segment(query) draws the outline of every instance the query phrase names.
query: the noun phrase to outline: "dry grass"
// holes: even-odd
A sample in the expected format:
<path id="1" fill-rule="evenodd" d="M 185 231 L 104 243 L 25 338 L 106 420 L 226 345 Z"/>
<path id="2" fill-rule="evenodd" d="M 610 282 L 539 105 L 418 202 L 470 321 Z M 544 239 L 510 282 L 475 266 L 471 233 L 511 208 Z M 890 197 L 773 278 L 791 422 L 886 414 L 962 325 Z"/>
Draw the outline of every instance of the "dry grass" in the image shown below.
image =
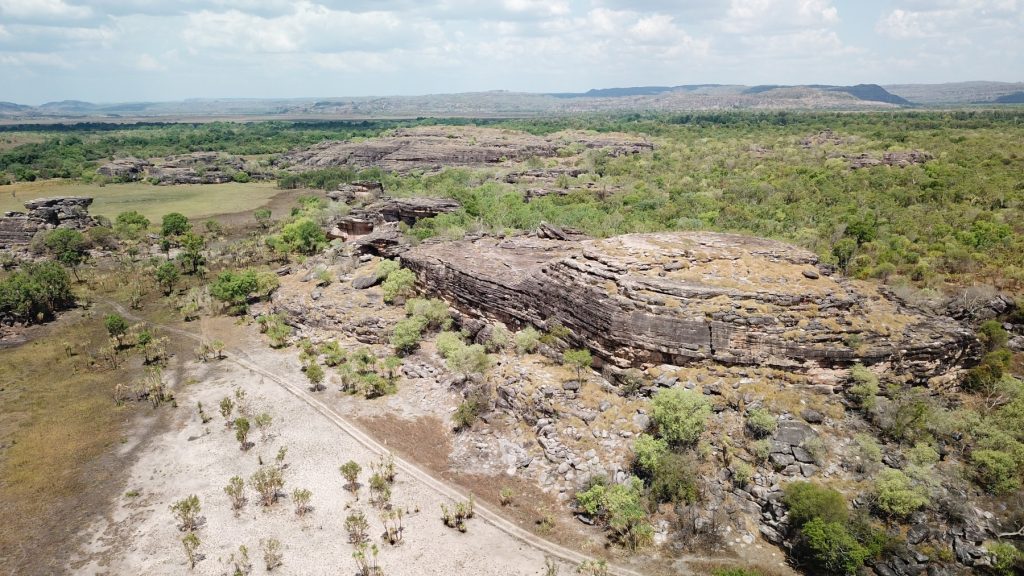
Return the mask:
<path id="1" fill-rule="evenodd" d="M 90 319 L 73 312 L 32 342 L 0 352 L 0 447 L 0 516 L 0 558 L 5 558 L 4 568 L 16 573 L 50 573 L 60 570 L 63 555 L 73 551 L 72 537 L 92 514 L 97 513 L 110 495 L 119 489 L 116 464 L 102 462 L 111 449 L 122 441 L 129 408 L 115 408 L 112 398 L 113 383 L 130 376 L 126 371 L 110 372 L 88 370 L 86 351 L 96 349 L 107 337 L 100 318 Z M 63 342 L 74 342 L 78 355 L 67 357 Z"/>
<path id="2" fill-rule="evenodd" d="M 145 183 L 111 184 L 103 186 L 60 180 L 47 180 L 32 182 L 22 182 L 0 187 L 0 213 L 7 211 L 24 211 L 24 202 L 36 198 L 52 196 L 89 196 L 96 199 L 90 209 L 91 214 L 114 218 L 119 213 L 130 210 L 138 211 L 154 222 L 158 222 L 163 215 L 170 212 L 179 212 L 190 218 L 202 218 L 216 215 L 243 212 L 260 207 L 280 192 L 272 182 L 238 183 L 210 185 L 155 186 Z"/>

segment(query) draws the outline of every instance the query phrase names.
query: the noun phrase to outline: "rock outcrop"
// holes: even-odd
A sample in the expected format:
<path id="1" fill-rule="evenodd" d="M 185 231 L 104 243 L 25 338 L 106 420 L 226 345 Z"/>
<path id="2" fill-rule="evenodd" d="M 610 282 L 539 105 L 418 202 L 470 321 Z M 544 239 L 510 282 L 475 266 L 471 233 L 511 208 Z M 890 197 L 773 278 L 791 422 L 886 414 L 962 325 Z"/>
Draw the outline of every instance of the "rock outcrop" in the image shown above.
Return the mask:
<path id="1" fill-rule="evenodd" d="M 548 325 L 557 319 L 604 361 L 619 367 L 712 360 L 728 364 L 755 364 L 799 371 L 824 366 L 845 366 L 858 362 L 926 378 L 947 373 L 953 367 L 975 360 L 979 346 L 971 331 L 954 320 L 909 309 L 871 283 L 831 276 L 811 252 L 780 242 L 736 235 L 711 233 L 630 234 L 603 240 L 561 241 L 534 237 L 486 238 L 456 242 L 426 242 L 402 254 L 402 263 L 416 272 L 424 289 L 442 296 L 462 310 L 516 324 Z"/>
<path id="2" fill-rule="evenodd" d="M 301 171 L 341 166 L 359 169 L 374 167 L 401 173 L 417 170 L 431 171 L 449 167 L 492 165 L 506 161 L 525 161 L 531 158 L 551 158 L 571 152 L 577 153 L 590 149 L 602 149 L 613 157 L 653 150 L 653 145 L 644 139 L 624 134 L 562 133 L 546 136 L 536 136 L 522 132 L 489 128 L 431 126 L 397 130 L 390 135 L 357 142 L 347 141 L 326 141 L 304 149 L 289 152 L 278 159 L 277 164 L 293 171 Z"/>
<path id="3" fill-rule="evenodd" d="M 440 214 L 454 212 L 462 206 L 455 200 L 440 198 L 391 198 L 385 197 L 362 208 L 355 209 L 335 223 L 329 235 L 340 238 L 353 238 L 357 253 L 370 253 L 390 257 L 396 256 L 408 248 L 408 244 L 400 230 L 398 224 L 403 223 L 411 226 L 421 219 L 434 217 Z"/>
<path id="4" fill-rule="evenodd" d="M 132 157 L 117 159 L 101 166 L 97 170 L 98 174 L 121 181 L 131 181 L 147 179 L 158 185 L 197 184 L 219 184 L 235 181 L 236 174 L 245 173 L 244 179 L 266 179 L 269 175 L 248 168 L 241 157 L 215 152 L 195 152 L 188 154 L 169 156 L 151 161 Z"/>
<path id="5" fill-rule="evenodd" d="M 37 232 L 58 228 L 85 229 L 95 225 L 95 221 L 88 213 L 88 208 L 94 200 L 90 197 L 57 197 L 32 200 L 24 203 L 28 212 L 7 212 L 0 220 L 0 248 L 28 244 Z"/>

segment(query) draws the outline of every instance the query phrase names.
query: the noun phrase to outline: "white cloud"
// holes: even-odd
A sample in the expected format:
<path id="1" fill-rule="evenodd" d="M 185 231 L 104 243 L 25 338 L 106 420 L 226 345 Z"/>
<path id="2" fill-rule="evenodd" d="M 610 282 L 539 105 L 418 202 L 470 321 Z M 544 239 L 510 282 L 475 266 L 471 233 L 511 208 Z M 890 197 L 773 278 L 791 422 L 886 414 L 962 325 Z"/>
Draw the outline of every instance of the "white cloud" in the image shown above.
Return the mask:
<path id="1" fill-rule="evenodd" d="M 57 18 L 84 19 L 92 15 L 92 11 L 89 7 L 72 5 L 60 0 L 0 0 L 0 15 L 15 19 L 26 20 L 33 20 L 43 18 Z"/>
<path id="2" fill-rule="evenodd" d="M 48 67 L 71 68 L 71 64 L 65 59 L 61 55 L 48 53 L 30 52 L 0 52 L 0 66 L 35 67 Z"/>
<path id="3" fill-rule="evenodd" d="M 166 66 L 155 57 L 147 53 L 143 53 L 136 58 L 134 64 L 136 69 L 140 71 L 147 72 L 163 71 L 166 70 Z"/>
<path id="4" fill-rule="evenodd" d="M 743 34 L 759 32 L 782 33 L 789 30 L 813 27 L 828 27 L 839 23 L 839 12 L 830 0 L 730 0 L 729 8 L 721 24 L 724 31 L 739 34 Z"/>
<path id="5" fill-rule="evenodd" d="M 1024 22 L 1024 9 L 1018 0 L 940 0 L 926 4 L 919 1 L 904 2 L 905 7 L 895 8 L 880 17 L 875 26 L 875 31 L 883 36 L 899 40 L 934 38 L 953 36 L 963 37 L 985 30 L 1016 31 L 1017 34 L 1024 34 L 1021 27 Z"/>

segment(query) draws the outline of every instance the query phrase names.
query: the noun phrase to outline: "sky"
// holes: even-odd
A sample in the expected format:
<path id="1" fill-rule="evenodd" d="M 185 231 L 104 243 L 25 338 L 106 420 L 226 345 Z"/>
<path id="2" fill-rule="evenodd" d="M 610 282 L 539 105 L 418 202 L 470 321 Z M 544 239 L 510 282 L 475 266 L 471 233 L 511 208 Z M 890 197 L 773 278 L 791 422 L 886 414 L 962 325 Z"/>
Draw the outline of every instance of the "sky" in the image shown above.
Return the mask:
<path id="1" fill-rule="evenodd" d="M 1024 0 L 456 0 L 0 0 L 0 100 L 31 104 L 68 99 L 98 102 L 167 101 L 194 98 L 275 98 L 428 94 L 501 90 L 529 92 L 569 92 L 608 87 L 715 83 L 730 84 L 782 84 L 933 83 L 976 80 L 1024 81 Z"/>

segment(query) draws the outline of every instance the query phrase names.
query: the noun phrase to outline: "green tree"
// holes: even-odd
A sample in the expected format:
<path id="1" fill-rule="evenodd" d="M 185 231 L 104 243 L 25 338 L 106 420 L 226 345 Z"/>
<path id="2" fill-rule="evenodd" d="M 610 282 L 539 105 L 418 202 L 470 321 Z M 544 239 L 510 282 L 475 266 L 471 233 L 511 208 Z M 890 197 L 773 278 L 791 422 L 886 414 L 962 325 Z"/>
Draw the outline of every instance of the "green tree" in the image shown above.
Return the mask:
<path id="1" fill-rule="evenodd" d="M 121 315 L 114 313 L 105 317 L 104 324 L 108 334 L 116 340 L 119 346 L 123 346 L 123 338 L 128 329 L 128 323 Z"/>
<path id="2" fill-rule="evenodd" d="M 815 518 L 802 527 L 801 532 L 810 555 L 820 566 L 830 573 L 837 574 L 853 575 L 857 573 L 871 554 L 850 532 L 843 524 L 836 522 L 828 522 L 820 518 Z"/>
<path id="3" fill-rule="evenodd" d="M 165 261 L 156 268 L 155 273 L 156 278 L 159 284 L 163 287 L 165 295 L 170 295 L 173 289 L 174 285 L 178 280 L 180 276 L 177 265 L 170 261 Z"/>
<path id="4" fill-rule="evenodd" d="M 324 389 L 323 383 L 325 378 L 325 374 L 319 363 L 312 361 L 305 366 L 305 374 L 311 385 L 311 391 L 320 391 Z"/>
<path id="5" fill-rule="evenodd" d="M 287 251 L 310 255 L 318 252 L 326 243 L 326 236 L 320 226 L 310 219 L 304 217 L 288 224 L 283 227 L 279 236 L 279 241 L 282 247 Z"/>
<path id="6" fill-rule="evenodd" d="M 188 231 L 182 238 L 181 243 L 182 250 L 179 256 L 179 258 L 185 265 L 187 271 L 191 274 L 197 273 L 206 261 L 204 254 L 206 244 L 205 239 L 201 236 Z"/>
<path id="7" fill-rule="evenodd" d="M 240 445 L 241 450 L 247 450 L 249 445 L 248 440 L 248 436 L 251 425 L 249 420 L 243 416 L 234 420 L 234 426 L 236 433 L 236 438 Z"/>
<path id="8" fill-rule="evenodd" d="M 418 345 L 427 322 L 423 317 L 416 316 L 404 319 L 398 322 L 393 329 L 390 341 L 396 352 L 400 354 L 407 354 L 413 351 Z"/>
<path id="9" fill-rule="evenodd" d="M 360 465 L 354 461 L 350 460 L 341 466 L 339 470 L 346 482 L 345 488 L 354 494 L 357 494 L 358 490 L 358 477 L 362 470 Z"/>
<path id="10" fill-rule="evenodd" d="M 161 233 L 166 238 L 181 236 L 191 230 L 191 225 L 186 217 L 182 213 L 173 212 L 165 215 L 162 218 Z"/>
<path id="11" fill-rule="evenodd" d="M 656 424 L 658 432 L 671 446 L 685 446 L 695 444 L 704 430 L 706 421 L 710 414 L 710 404 L 702 395 L 680 388 L 661 389 L 652 399 L 652 421 Z"/>
<path id="12" fill-rule="evenodd" d="M 583 375 L 584 371 L 590 368 L 592 363 L 592 357 L 590 351 L 586 349 L 571 349 L 563 352 L 563 362 L 567 365 L 573 368 L 576 372 L 577 378 L 577 382 L 583 384 Z"/>
<path id="13" fill-rule="evenodd" d="M 48 233 L 45 238 L 44 243 L 48 251 L 54 259 L 71 269 L 78 281 L 77 268 L 87 257 L 87 242 L 84 236 L 78 230 L 59 228 Z"/>

